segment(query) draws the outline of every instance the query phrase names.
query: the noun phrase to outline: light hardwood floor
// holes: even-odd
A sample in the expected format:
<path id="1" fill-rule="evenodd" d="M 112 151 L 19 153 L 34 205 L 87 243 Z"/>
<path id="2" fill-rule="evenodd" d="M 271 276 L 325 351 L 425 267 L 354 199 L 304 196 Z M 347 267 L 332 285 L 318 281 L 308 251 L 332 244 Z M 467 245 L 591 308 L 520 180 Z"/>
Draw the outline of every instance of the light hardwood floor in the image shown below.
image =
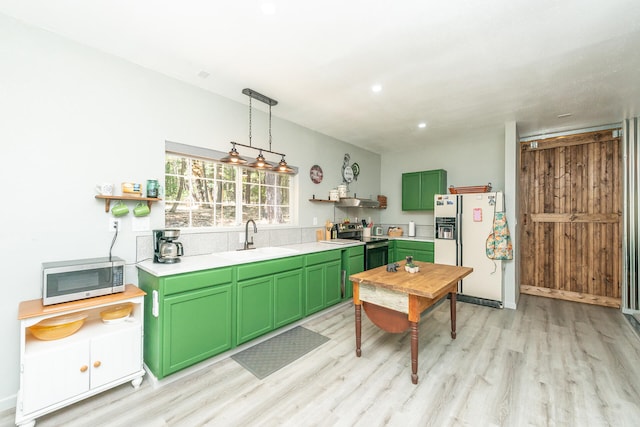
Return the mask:
<path id="1" fill-rule="evenodd" d="M 37 426 L 311 426 L 640 426 L 640 339 L 620 310 L 523 295 L 516 310 L 502 310 L 462 303 L 457 306 L 458 328 L 457 340 L 451 340 L 449 333 L 449 301 L 444 302 L 423 317 L 420 324 L 419 385 L 412 385 L 410 378 L 410 334 L 388 334 L 378 329 L 363 315 L 363 357 L 355 358 L 354 309 L 350 303 L 303 324 L 331 339 L 324 345 L 263 380 L 258 380 L 229 357 L 177 380 L 154 387 L 147 379 L 138 391 L 124 385 L 38 419 Z M 13 425 L 13 412 L 6 412 L 0 415 L 0 426 Z"/>

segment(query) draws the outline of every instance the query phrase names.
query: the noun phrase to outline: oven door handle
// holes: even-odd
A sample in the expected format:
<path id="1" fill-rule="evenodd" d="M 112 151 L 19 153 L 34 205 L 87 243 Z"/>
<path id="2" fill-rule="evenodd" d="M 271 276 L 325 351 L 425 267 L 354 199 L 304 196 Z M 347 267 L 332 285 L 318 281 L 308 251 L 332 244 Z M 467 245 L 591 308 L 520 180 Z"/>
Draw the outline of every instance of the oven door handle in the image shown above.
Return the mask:
<path id="1" fill-rule="evenodd" d="M 366 250 L 376 249 L 390 246 L 388 242 L 378 242 L 376 243 L 367 243 L 365 246 Z"/>

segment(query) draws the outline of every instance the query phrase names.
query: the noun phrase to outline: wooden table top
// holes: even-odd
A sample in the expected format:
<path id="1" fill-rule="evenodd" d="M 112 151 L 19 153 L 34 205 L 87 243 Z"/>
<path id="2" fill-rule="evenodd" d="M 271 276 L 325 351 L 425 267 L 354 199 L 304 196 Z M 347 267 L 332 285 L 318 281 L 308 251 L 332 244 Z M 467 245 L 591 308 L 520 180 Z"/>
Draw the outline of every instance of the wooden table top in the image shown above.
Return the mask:
<path id="1" fill-rule="evenodd" d="M 42 299 L 29 300 L 20 302 L 18 314 L 18 319 L 20 320 L 35 317 L 77 309 L 90 308 L 101 304 L 124 300 L 145 295 L 147 294 L 133 284 L 127 284 L 123 292 L 90 298 L 64 303 L 45 306 L 42 305 Z"/>
<path id="2" fill-rule="evenodd" d="M 414 261 L 414 264 L 419 266 L 420 271 L 416 273 L 409 273 L 404 270 L 404 263 L 402 263 L 396 272 L 386 272 L 386 265 L 373 269 L 349 276 L 350 281 L 360 283 L 365 283 L 386 288 L 396 291 L 429 298 L 435 298 L 439 296 L 443 289 L 460 280 L 472 272 L 473 268 L 469 267 L 438 264 Z"/>

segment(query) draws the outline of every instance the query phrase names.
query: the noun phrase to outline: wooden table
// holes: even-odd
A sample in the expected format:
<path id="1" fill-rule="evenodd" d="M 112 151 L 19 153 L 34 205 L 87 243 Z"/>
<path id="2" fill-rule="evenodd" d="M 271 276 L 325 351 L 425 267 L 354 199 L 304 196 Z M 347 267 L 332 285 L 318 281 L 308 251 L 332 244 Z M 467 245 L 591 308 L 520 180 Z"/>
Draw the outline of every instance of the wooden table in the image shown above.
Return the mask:
<path id="1" fill-rule="evenodd" d="M 471 267 L 454 266 L 421 262 L 413 262 L 421 268 L 418 273 L 409 273 L 404 270 L 404 262 L 402 262 L 397 272 L 388 272 L 384 266 L 349 276 L 353 284 L 353 297 L 355 308 L 356 356 L 361 357 L 361 307 L 363 306 L 367 315 L 372 322 L 387 332 L 398 333 L 411 329 L 411 343 L 412 383 L 417 385 L 418 379 L 417 371 L 418 363 L 418 325 L 421 313 L 447 295 L 450 294 L 451 332 L 452 339 L 456 339 L 456 298 L 458 281 L 474 271 Z"/>

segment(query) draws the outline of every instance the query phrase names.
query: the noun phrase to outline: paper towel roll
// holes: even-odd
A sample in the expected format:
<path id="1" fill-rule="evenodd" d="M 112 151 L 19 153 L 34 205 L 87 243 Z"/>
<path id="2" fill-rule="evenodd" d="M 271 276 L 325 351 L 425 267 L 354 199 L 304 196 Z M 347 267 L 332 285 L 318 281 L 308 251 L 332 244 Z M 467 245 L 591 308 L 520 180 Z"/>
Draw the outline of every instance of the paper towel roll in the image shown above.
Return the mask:
<path id="1" fill-rule="evenodd" d="M 415 224 L 414 220 L 409 222 L 408 235 L 410 237 L 415 237 L 416 233 Z"/>

